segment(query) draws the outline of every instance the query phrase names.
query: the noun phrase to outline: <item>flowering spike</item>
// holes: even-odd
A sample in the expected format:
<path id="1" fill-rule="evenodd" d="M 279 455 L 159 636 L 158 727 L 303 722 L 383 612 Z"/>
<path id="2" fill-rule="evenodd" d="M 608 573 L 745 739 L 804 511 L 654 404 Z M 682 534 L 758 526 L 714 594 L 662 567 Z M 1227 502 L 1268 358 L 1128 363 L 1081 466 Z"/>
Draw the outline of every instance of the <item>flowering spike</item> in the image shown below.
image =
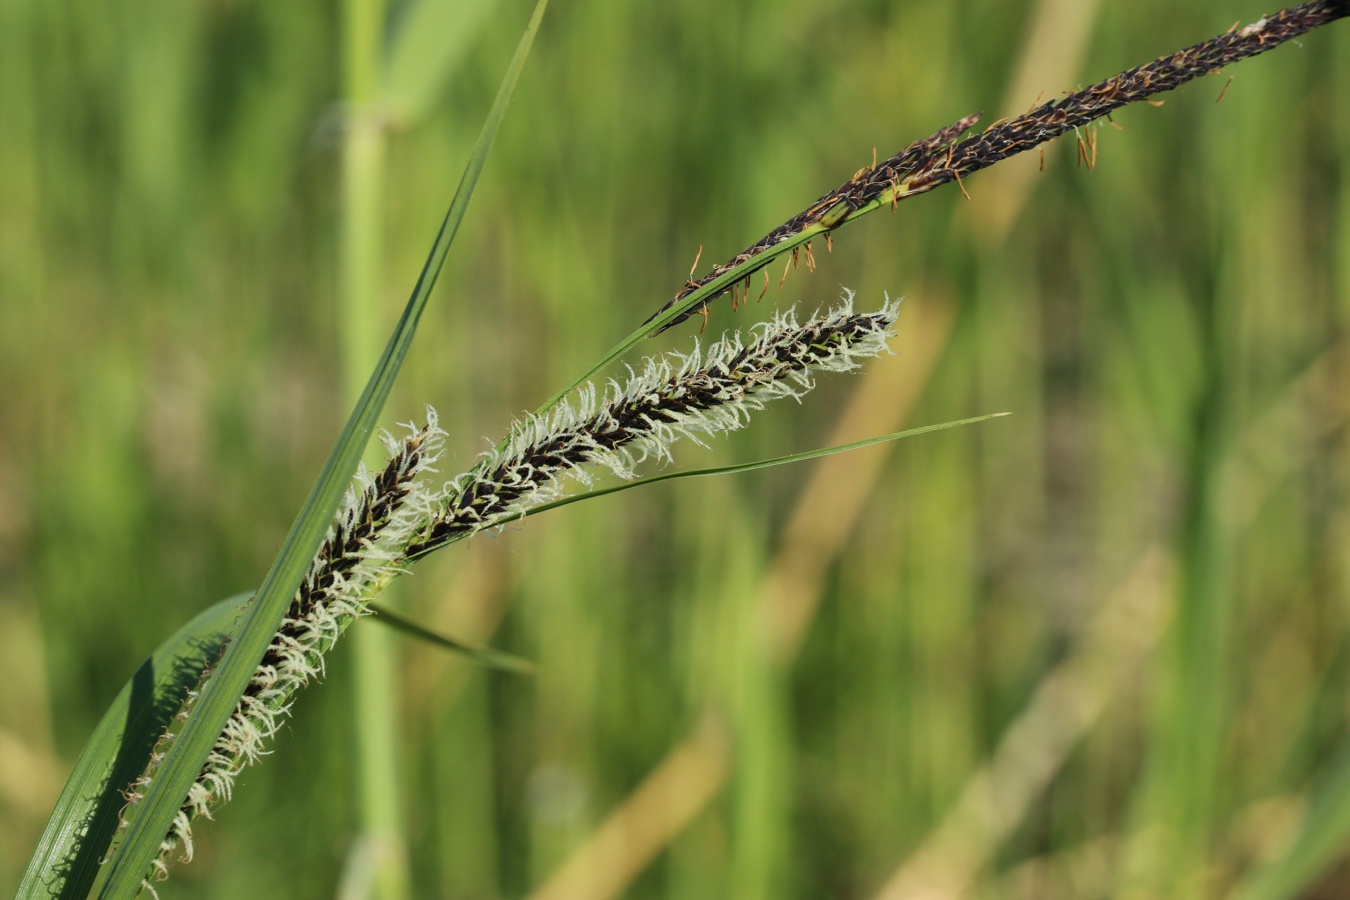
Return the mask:
<path id="1" fill-rule="evenodd" d="M 199 816 L 210 818 L 212 808 L 231 799 L 236 775 L 270 752 L 263 747 L 289 714 L 292 695 L 312 679 L 323 677 L 323 657 L 352 622 L 370 612 L 368 604 L 402 568 L 404 546 L 426 519 L 430 501 L 426 487 L 416 476 L 429 471 L 439 454 L 444 434 L 438 427 L 435 412 L 428 407 L 426 425 L 419 430 L 411 426 L 404 440 L 383 436 L 392 458 L 377 475 L 360 467 L 313 562 L 278 631 L 227 722 L 164 839 L 148 878 L 162 881 L 175 854 L 189 862 L 193 853 L 191 822 Z M 212 672 L 208 666 L 169 730 L 160 738 L 159 748 L 171 741 L 178 725 L 187 719 L 204 683 Z M 155 774 L 153 764 L 130 788 L 123 823 Z M 153 891 L 148 879 L 142 886 Z"/>
<path id="2" fill-rule="evenodd" d="M 648 459 L 669 463 L 671 444 L 683 437 L 702 444 L 701 437 L 739 428 L 768 401 L 783 397 L 798 398 L 813 387 L 812 371 L 847 371 L 857 368 L 861 360 L 883 353 L 898 311 L 898 300 L 869 315 L 853 313 L 851 292 L 837 309 L 800 324 L 791 310 L 755 327 L 757 334 L 748 344 L 736 333 L 712 344 L 705 350 L 648 360 L 640 373 L 630 372 L 624 386 L 611 380 L 601 393 L 592 383 L 581 388 L 571 404 L 562 403 L 549 412 L 517 421 L 504 445 L 486 452 L 477 466 L 447 485 L 439 514 L 407 550 L 412 557 L 459 538 L 523 516 L 530 509 L 560 496 L 565 475 L 588 486 L 592 479 L 585 466 L 603 467 L 622 478 L 633 478 L 635 467 Z"/>

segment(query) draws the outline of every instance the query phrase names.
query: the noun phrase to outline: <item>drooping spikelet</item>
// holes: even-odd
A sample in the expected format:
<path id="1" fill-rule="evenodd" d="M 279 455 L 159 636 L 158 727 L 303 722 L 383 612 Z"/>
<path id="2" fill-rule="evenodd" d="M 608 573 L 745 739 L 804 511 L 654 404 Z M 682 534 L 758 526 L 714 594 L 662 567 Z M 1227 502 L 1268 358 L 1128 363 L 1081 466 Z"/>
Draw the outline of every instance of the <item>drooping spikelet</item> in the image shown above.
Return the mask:
<path id="1" fill-rule="evenodd" d="M 191 821 L 199 816 L 210 817 L 212 808 L 230 799 L 237 774 L 269 752 L 264 746 L 287 716 L 294 693 L 324 671 L 324 656 L 351 623 L 370 612 L 368 604 L 402 568 L 405 545 L 431 512 L 431 498 L 417 476 L 430 470 L 440 451 L 444 434 L 438 427 L 435 412 L 429 408 L 424 428 L 411 427 L 404 440 L 383 436 L 392 458 L 382 471 L 372 475 L 362 466 L 281 625 L 179 811 L 153 865 L 153 875 L 161 880 L 167 876 L 167 863 L 177 851 L 187 862 L 193 855 Z M 170 728 L 153 754 L 150 770 L 131 788 L 129 809 L 141 795 L 175 730 Z M 177 719 L 185 722 L 200 690 L 191 692 Z M 210 675 L 209 668 L 202 676 L 203 684 Z"/>
<path id="2" fill-rule="evenodd" d="M 852 311 L 851 292 L 838 308 L 800 324 L 791 310 L 755 327 L 758 334 L 746 344 L 738 333 L 722 338 L 702 353 L 674 354 L 648 360 L 639 374 L 631 371 L 625 384 L 612 381 L 601 391 L 591 384 L 580 390 L 573 404 L 561 404 L 549 413 L 529 416 L 515 425 L 505 444 L 485 454 L 477 466 L 447 485 L 440 514 L 408 549 L 411 556 L 518 517 L 561 494 L 563 475 L 590 484 L 587 466 L 603 467 L 624 478 L 632 478 L 634 467 L 646 459 L 670 460 L 670 445 L 684 436 L 701 443 L 699 437 L 742 427 L 752 413 L 774 398 L 799 397 L 813 387 L 812 371 L 847 371 L 885 350 L 900 302 L 889 302 L 877 313 L 857 314 Z"/>

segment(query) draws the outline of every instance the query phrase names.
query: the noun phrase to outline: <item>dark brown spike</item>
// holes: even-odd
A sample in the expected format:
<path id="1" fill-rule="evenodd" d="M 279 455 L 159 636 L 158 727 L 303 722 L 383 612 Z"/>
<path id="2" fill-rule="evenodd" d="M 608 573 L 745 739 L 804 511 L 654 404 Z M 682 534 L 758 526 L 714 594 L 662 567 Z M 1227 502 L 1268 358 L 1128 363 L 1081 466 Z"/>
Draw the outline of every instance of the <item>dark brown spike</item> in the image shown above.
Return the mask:
<path id="1" fill-rule="evenodd" d="M 1054 139 L 1138 100 L 1161 105 L 1152 95 L 1170 91 L 1194 79 L 1270 49 L 1322 25 L 1350 15 L 1350 0 L 1314 0 L 1279 12 L 1177 52 L 1137 66 L 1094 85 L 1049 102 L 1037 103 L 1024 115 L 996 123 L 982 132 L 961 141 L 960 137 L 979 120 L 979 114 L 966 117 L 914 143 L 888 159 L 863 170 L 727 262 L 716 266 L 698 281 L 693 280 L 652 316 L 651 320 L 725 272 L 754 258 L 818 222 L 829 211 L 831 228 L 848 220 L 851 213 L 889 191 L 893 210 L 899 199 L 928 191 Z M 682 314 L 664 327 L 669 328 L 706 309 L 701 305 Z M 1095 156 L 1084 156 L 1084 162 L 1095 164 Z"/>

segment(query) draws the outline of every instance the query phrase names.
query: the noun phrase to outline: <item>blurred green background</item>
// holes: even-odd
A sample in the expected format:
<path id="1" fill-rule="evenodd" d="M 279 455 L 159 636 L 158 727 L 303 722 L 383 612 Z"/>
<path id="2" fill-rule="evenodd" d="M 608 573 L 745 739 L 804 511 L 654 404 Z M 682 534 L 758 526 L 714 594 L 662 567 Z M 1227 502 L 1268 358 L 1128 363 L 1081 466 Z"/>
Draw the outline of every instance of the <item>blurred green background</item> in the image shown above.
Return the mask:
<path id="1" fill-rule="evenodd" d="M 749 431 L 676 454 L 686 466 L 739 461 L 998 410 L 1014 416 L 798 468 L 668 485 L 568 508 L 419 563 L 390 601 L 434 627 L 538 660 L 535 678 L 491 673 L 400 638 L 394 743 L 412 897 L 1332 897 L 1350 894 L 1350 333 L 1350 25 L 1337 24 L 1243 64 L 1192 85 L 1099 131 L 1097 168 L 1080 167 L 1072 139 L 1009 162 L 950 187 L 844 228 L 817 268 L 737 313 L 718 302 L 708 331 L 746 326 L 779 305 L 814 308 L 852 287 L 864 308 L 906 294 L 894 356 L 759 417 Z M 0 892 L 16 885 L 67 772 L 102 710 L 148 651 L 195 612 L 260 580 L 342 424 L 341 147 L 358 120 L 382 142 L 383 212 L 362 218 L 381 237 L 378 321 L 354 327 L 382 341 L 407 296 L 530 7 L 515 0 L 410 0 L 388 10 L 384 85 L 359 116 L 341 102 L 351 54 L 339 6 L 229 0 L 11 1 L 0 4 L 0 701 Z M 670 297 L 702 245 L 704 265 L 728 257 L 872 160 L 979 108 L 990 121 L 1268 12 L 1250 0 L 1112 3 L 1090 0 L 789 0 L 672 4 L 555 0 L 385 421 L 407 421 L 434 403 L 450 433 L 446 477 Z M 162 897 L 371 897 L 355 784 L 351 648 L 344 646 L 231 804 L 197 830 L 197 858 L 160 889 Z M 689 347 L 697 320 L 652 342 L 652 350 Z"/>

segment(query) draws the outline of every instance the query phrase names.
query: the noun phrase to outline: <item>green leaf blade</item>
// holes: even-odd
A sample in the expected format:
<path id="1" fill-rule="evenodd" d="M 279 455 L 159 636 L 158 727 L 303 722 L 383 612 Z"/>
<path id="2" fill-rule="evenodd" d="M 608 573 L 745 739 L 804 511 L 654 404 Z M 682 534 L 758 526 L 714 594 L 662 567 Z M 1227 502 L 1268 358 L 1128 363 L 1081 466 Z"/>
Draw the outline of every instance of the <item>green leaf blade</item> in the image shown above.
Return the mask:
<path id="1" fill-rule="evenodd" d="M 1007 416 L 1007 411 L 916 428 L 872 437 L 849 443 L 733 465 L 662 473 L 570 495 L 538 506 L 511 519 L 503 519 L 503 523 L 520 520 L 576 503 L 667 481 L 735 474 L 806 461 L 910 437 Z M 439 544 L 428 545 L 409 558 L 415 561 L 433 552 L 472 536 L 475 532 L 467 532 L 455 536 Z"/>
<path id="2" fill-rule="evenodd" d="M 534 663 L 522 657 L 492 648 L 477 646 L 434 631 L 379 604 L 371 604 L 375 614 L 373 621 L 412 637 L 464 657 L 469 661 L 489 669 L 527 675 L 534 674 L 536 667 Z"/>

